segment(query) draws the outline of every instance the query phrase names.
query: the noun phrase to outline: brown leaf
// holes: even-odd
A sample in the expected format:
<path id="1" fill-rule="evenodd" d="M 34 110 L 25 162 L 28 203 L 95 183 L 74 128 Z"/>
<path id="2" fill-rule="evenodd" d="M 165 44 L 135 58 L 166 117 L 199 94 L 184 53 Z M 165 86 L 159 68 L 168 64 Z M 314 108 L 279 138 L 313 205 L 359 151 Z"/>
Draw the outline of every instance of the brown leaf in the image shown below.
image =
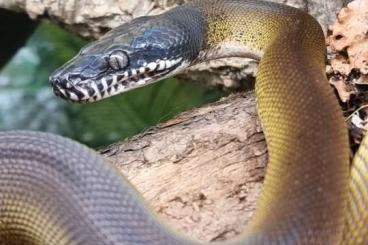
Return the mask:
<path id="1" fill-rule="evenodd" d="M 329 81 L 331 85 L 332 85 L 335 87 L 342 102 L 346 103 L 347 102 L 350 100 L 350 96 L 354 93 L 346 84 L 343 79 L 339 79 L 331 78 Z"/>

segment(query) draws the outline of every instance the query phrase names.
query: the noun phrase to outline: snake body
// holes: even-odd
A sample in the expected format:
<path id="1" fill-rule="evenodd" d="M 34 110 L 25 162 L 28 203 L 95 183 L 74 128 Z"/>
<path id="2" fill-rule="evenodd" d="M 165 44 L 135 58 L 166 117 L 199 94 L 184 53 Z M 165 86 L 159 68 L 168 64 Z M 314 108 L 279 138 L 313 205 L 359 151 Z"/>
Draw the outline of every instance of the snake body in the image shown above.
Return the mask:
<path id="1" fill-rule="evenodd" d="M 226 244 L 368 244 L 368 138 L 365 139 L 350 168 L 348 136 L 341 110 L 325 76 L 325 49 L 323 32 L 315 19 L 300 10 L 278 4 L 253 0 L 193 1 L 156 16 L 138 18 L 112 30 L 99 40 L 85 47 L 78 56 L 54 73 L 50 79 L 56 94 L 64 98 L 81 102 L 95 101 L 171 76 L 194 64 L 216 58 L 237 56 L 261 58 L 256 84 L 257 104 L 269 151 L 269 161 L 262 195 L 250 223 L 241 235 Z M 49 134 L 24 132 L 8 132 L 0 134 L 0 244 L 157 244 L 198 244 L 171 231 L 157 219 L 127 180 L 93 151 L 70 140 Z"/>

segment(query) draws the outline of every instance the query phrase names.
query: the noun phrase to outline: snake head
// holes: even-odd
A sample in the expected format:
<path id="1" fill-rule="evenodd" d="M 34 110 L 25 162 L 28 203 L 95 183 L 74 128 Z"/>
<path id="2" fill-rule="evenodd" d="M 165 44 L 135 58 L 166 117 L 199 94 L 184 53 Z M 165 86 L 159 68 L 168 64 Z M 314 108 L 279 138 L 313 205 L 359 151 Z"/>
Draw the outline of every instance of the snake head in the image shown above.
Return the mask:
<path id="1" fill-rule="evenodd" d="M 91 43 L 84 47 L 76 57 L 58 69 L 49 77 L 55 94 L 65 99 L 80 102 L 92 102 L 152 83 L 165 77 L 174 75 L 190 65 L 198 54 L 200 49 L 201 40 L 193 40 L 193 32 L 199 30 L 193 30 L 176 17 L 171 18 L 159 16 L 137 18 L 110 31 L 99 40 Z"/>

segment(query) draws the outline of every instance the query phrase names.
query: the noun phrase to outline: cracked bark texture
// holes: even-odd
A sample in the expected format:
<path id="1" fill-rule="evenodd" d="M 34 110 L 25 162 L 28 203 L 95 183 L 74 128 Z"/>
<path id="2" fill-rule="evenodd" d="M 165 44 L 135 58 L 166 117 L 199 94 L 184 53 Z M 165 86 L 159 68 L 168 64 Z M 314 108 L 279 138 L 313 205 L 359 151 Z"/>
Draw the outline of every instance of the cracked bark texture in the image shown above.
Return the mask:
<path id="1" fill-rule="evenodd" d="M 256 111 L 254 94 L 250 92 L 232 95 L 215 103 L 183 113 L 172 119 L 151 129 L 140 135 L 127 141 L 113 145 L 101 151 L 103 155 L 121 170 L 124 174 L 152 205 L 155 210 L 168 222 L 169 226 L 199 240 L 210 241 L 220 240 L 231 237 L 239 233 L 245 226 L 250 217 L 261 189 L 267 158 L 266 145 Z"/>
<path id="2" fill-rule="evenodd" d="M 250 218 L 261 190 L 267 159 L 266 146 L 256 112 L 254 95 L 250 93 L 242 93 L 229 96 L 216 103 L 184 113 L 133 138 L 110 146 L 100 152 L 125 175 L 159 214 L 170 226 L 194 239 L 205 241 L 212 241 L 228 239 L 241 232 Z M 0 7 L 28 14 L 33 19 L 47 18 L 64 26 L 69 30 L 87 38 L 97 38 L 110 29 L 135 17 L 159 13 L 186 1 L 176 0 L 49 0 L 38 1 L 29 0 L 0 0 Z M 185 76 L 214 86 L 237 87 L 255 75 L 257 63 L 248 59 L 225 59 L 193 67 Z M 345 1 L 341 0 L 274 0 L 306 10 L 318 19 L 325 30 L 335 20 L 335 14 Z"/>

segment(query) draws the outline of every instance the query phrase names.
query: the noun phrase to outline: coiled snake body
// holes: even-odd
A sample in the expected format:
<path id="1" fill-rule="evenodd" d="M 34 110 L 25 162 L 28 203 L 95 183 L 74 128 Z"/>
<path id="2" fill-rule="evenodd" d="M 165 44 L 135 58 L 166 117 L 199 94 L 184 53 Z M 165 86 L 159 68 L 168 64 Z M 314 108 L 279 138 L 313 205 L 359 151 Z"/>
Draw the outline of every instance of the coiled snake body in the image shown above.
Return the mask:
<path id="1" fill-rule="evenodd" d="M 253 218 L 243 234 L 228 244 L 368 244 L 368 170 L 367 139 L 365 139 L 350 169 L 347 129 L 337 101 L 325 77 L 325 56 L 324 37 L 319 25 L 313 18 L 299 10 L 278 4 L 253 0 L 194 1 L 157 16 L 138 18 L 113 30 L 99 40 L 85 47 L 78 56 L 54 73 L 50 79 L 56 94 L 70 100 L 84 102 L 99 100 L 173 75 L 193 64 L 215 58 L 235 56 L 261 58 L 256 84 L 257 104 L 269 151 L 269 161 L 263 192 Z M 174 233 L 158 221 L 127 181 L 111 166 L 90 150 L 70 140 L 48 134 L 23 132 L 9 132 L 0 134 L 0 244 L 171 244 L 198 244 Z"/>

